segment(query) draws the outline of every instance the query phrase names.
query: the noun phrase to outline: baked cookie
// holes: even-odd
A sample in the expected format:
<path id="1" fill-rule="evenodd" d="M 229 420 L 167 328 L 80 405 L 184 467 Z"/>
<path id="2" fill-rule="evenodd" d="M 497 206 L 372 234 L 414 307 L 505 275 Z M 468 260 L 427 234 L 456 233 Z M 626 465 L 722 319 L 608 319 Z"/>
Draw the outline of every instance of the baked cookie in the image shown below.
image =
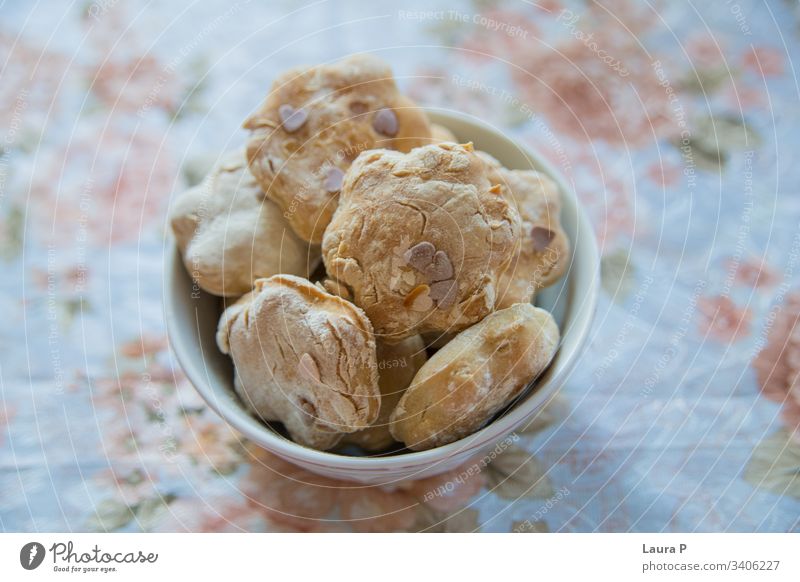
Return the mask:
<path id="1" fill-rule="evenodd" d="M 517 212 L 488 179 L 485 165 L 469 145 L 443 143 L 417 148 L 406 154 L 387 150 L 366 151 L 356 159 L 345 177 L 339 207 L 326 232 L 323 241 L 323 258 L 328 276 L 347 288 L 355 303 L 366 312 L 379 336 L 391 343 L 422 332 L 458 331 L 475 323 L 495 309 L 497 282 L 513 258 L 518 243 L 520 220 Z"/>
<path id="2" fill-rule="evenodd" d="M 390 417 L 390 428 L 392 435 L 412 450 L 423 450 L 453 442 L 478 430 L 525 389 L 549 364 L 558 346 L 560 332 L 550 313 L 526 303 L 516 305 L 494 312 L 477 324 L 462 332 L 429 359 L 417 374 Z"/>
<path id="3" fill-rule="evenodd" d="M 319 252 L 297 237 L 284 218 L 278 206 L 266 199 L 263 192 L 248 170 L 243 150 L 228 152 L 201 183 L 182 194 L 171 208 L 170 222 L 186 268 L 200 287 L 209 293 L 225 296 L 238 296 L 250 291 L 256 279 L 282 273 L 306 276 L 319 262 Z"/>
<path id="4" fill-rule="evenodd" d="M 262 106 L 244 122 L 244 127 L 252 131 L 247 148 L 250 169 L 269 197 L 279 205 L 295 231 L 302 239 L 318 244 L 335 210 L 344 172 L 359 153 L 374 148 L 387 148 L 405 151 L 430 142 L 430 130 L 425 113 L 398 91 L 389 66 L 379 58 L 368 55 L 355 55 L 333 64 L 289 70 L 277 79 Z"/>
<path id="5" fill-rule="evenodd" d="M 431 131 L 432 139 L 434 143 L 445 142 L 458 143 L 458 141 L 454 134 L 447 128 L 441 125 L 437 124 L 431 124 Z"/>
<path id="6" fill-rule="evenodd" d="M 503 194 L 519 212 L 522 222 L 520 245 L 510 266 L 501 278 L 498 290 L 498 308 L 508 307 L 516 303 L 528 303 L 532 301 L 536 290 L 551 285 L 563 275 L 570 259 L 570 242 L 560 223 L 561 200 L 557 185 L 547 175 L 531 170 L 510 170 L 505 168 L 494 158 L 484 152 L 478 152 L 482 159 L 487 163 L 490 182 L 501 184 Z"/>
<path id="7" fill-rule="evenodd" d="M 217 341 L 220 350 L 232 357 L 235 368 L 235 389 L 244 403 L 261 419 L 282 421 L 295 443 L 324 450 L 335 446 L 344 434 L 365 428 L 376 420 L 380 407 L 376 350 L 371 324 L 362 311 L 347 301 L 327 293 L 305 279 L 285 274 L 255 281 L 255 289 L 225 311 L 219 322 Z"/>
<path id="8" fill-rule="evenodd" d="M 390 344 L 381 341 L 377 341 L 377 357 L 381 403 L 380 411 L 377 419 L 369 428 L 346 435 L 341 444 L 354 444 L 369 452 L 383 451 L 396 442 L 389 431 L 389 419 L 391 414 L 415 375 L 427 359 L 424 343 L 419 335 L 414 335 L 396 344 Z"/>

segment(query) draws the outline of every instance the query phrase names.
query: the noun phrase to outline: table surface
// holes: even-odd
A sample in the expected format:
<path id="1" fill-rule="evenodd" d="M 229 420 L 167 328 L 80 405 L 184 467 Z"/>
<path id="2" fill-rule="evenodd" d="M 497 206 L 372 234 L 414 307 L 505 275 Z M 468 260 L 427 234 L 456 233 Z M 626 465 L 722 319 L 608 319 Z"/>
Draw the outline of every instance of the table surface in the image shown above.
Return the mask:
<path id="1" fill-rule="evenodd" d="M 673 2 L 504 2 L 224 2 L 143 4 L 124 0 L 107 2 L 5 2 L 0 7 L 0 313 L 0 528 L 4 530 L 239 531 L 797 531 L 800 527 L 800 296 L 800 223 L 797 60 L 800 13 L 791 1 Z M 260 102 L 276 73 L 292 65 L 324 62 L 359 51 L 374 52 L 391 62 L 401 88 L 422 104 L 456 109 L 479 116 L 538 149 L 566 174 L 593 220 L 602 256 L 602 294 L 588 349 L 556 400 L 493 461 L 422 481 L 367 488 L 315 477 L 248 444 L 202 403 L 171 356 L 164 327 L 162 272 L 169 201 L 200 178 L 219 153 L 245 142 L 241 121 Z"/>

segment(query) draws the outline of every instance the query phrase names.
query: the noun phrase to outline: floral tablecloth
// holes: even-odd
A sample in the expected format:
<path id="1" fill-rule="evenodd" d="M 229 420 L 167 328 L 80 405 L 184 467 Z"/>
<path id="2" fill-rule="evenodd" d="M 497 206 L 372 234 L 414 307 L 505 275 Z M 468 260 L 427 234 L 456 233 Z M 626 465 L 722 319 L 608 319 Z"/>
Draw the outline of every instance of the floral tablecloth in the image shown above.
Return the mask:
<path id="1" fill-rule="evenodd" d="M 255 2 L 139 3 L 127 0 L 64 2 L 4 2 L 0 8 L 0 485 L 0 526 L 3 530 L 290 531 L 798 531 L 800 522 L 800 165 L 797 160 L 800 87 L 792 64 L 800 58 L 800 11 L 794 1 L 642 2 L 637 0 L 504 2 Z M 592 218 L 602 255 L 602 296 L 587 351 L 552 405 L 488 463 L 478 458 L 469 469 L 386 488 L 331 481 L 297 469 L 248 443 L 203 404 L 171 355 L 164 328 L 162 273 L 169 200 L 200 178 L 217 154 L 244 142 L 241 120 L 258 104 L 276 73 L 292 65 L 327 61 L 358 51 L 374 52 L 391 62 L 402 88 L 420 102 L 474 113 L 536 147 L 567 175 Z"/>

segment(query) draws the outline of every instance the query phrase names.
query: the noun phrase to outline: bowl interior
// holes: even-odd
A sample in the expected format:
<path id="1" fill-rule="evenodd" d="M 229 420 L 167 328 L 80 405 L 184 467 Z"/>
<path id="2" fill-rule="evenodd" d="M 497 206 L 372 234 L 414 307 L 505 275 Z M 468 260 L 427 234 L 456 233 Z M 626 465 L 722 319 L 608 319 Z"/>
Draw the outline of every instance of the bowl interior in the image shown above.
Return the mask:
<path id="1" fill-rule="evenodd" d="M 571 240 L 571 262 L 566 275 L 556 284 L 538 293 L 535 304 L 553 313 L 562 333 L 560 348 L 549 368 L 537 381 L 535 386 L 485 428 L 457 442 L 423 452 L 404 452 L 396 456 L 378 457 L 354 457 L 309 449 L 293 443 L 256 419 L 247 412 L 233 391 L 233 371 L 230 359 L 219 351 L 215 342 L 217 323 L 222 310 L 222 299 L 206 293 L 197 287 L 184 267 L 176 247 L 171 239 L 166 253 L 164 306 L 171 345 L 187 376 L 211 407 L 248 438 L 267 448 L 296 460 L 364 468 L 373 466 L 377 468 L 401 456 L 404 462 L 429 463 L 460 451 L 494 443 L 537 412 L 560 386 L 577 358 L 588 332 L 595 309 L 598 268 L 596 243 L 590 226 L 573 193 L 559 173 L 531 150 L 514 142 L 478 119 L 444 110 L 427 109 L 431 121 L 449 128 L 461 142 L 472 141 L 476 148 L 488 152 L 510 169 L 534 169 L 545 173 L 557 182 L 562 196 L 562 225 Z"/>

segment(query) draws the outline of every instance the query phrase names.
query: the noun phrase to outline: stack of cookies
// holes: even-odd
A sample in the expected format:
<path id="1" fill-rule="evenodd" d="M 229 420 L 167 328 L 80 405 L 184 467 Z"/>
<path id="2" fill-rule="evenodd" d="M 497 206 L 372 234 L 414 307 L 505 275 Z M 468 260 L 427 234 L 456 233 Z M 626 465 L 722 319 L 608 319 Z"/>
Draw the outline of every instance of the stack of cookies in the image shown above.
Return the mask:
<path id="1" fill-rule="evenodd" d="M 375 57 L 356 55 L 335 64 L 291 70 L 277 79 L 263 105 L 243 125 L 251 132 L 245 149 L 227 153 L 201 184 L 181 195 L 172 208 L 171 225 L 188 271 L 204 291 L 231 299 L 219 322 L 217 344 L 234 362 L 236 391 L 245 405 L 261 420 L 282 423 L 294 442 L 321 450 L 358 450 L 369 453 L 402 449 L 423 450 L 453 442 L 480 429 L 536 379 L 554 357 L 560 332 L 550 313 L 531 305 L 535 292 L 560 278 L 569 260 L 569 242 L 559 223 L 560 202 L 557 186 L 540 172 L 505 169 L 498 161 L 467 143 L 459 144 L 447 129 L 430 124 L 423 110 L 398 91 L 389 66 Z"/>

